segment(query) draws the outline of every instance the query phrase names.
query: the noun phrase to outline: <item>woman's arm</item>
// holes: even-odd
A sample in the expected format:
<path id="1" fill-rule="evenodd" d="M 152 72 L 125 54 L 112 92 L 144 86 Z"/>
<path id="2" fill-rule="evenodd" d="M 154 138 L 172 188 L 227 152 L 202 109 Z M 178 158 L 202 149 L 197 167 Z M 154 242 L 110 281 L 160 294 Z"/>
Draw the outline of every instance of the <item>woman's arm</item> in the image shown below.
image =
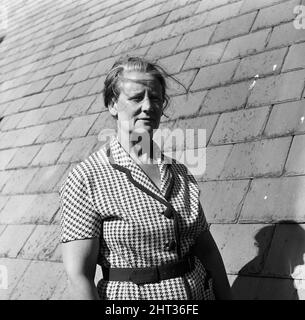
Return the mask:
<path id="1" fill-rule="evenodd" d="M 78 240 L 62 243 L 62 251 L 64 267 L 67 273 L 73 298 L 77 300 L 99 300 L 97 289 L 94 282 L 97 261 L 99 249 L 99 238 L 94 238 L 90 239 Z"/>
<path id="2" fill-rule="evenodd" d="M 210 232 L 211 231 L 206 230 L 200 234 L 194 247 L 194 253 L 199 259 L 206 269 L 211 275 L 213 279 L 213 287 L 216 299 L 223 300 L 231 300 L 232 296 L 230 287 L 229 283 L 222 258 L 215 242 Z"/>

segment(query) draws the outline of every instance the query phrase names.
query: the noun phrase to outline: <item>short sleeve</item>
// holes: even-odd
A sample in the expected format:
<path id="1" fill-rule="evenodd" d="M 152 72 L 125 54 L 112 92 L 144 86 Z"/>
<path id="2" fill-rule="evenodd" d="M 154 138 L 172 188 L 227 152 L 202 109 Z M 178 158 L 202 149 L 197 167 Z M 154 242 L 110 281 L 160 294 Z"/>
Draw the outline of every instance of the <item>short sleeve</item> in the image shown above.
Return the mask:
<path id="1" fill-rule="evenodd" d="M 200 190 L 198 184 L 198 183 L 195 178 L 189 170 L 185 165 L 183 165 L 185 169 L 187 178 L 191 183 L 194 187 L 196 191 L 194 192 L 196 200 L 197 198 L 198 204 L 198 211 L 197 209 L 198 215 L 198 227 L 199 225 L 198 235 L 201 233 L 206 231 L 209 230 L 209 226 L 206 219 L 200 200 Z"/>
<path id="2" fill-rule="evenodd" d="M 193 195 L 191 195 L 191 198 L 195 198 L 197 202 L 196 207 L 198 205 L 197 211 L 198 217 L 197 219 L 198 223 L 197 235 L 210 229 L 206 219 L 200 200 L 200 190 L 197 181 L 193 175 L 185 165 L 183 165 L 185 172 L 186 179 L 188 179 L 193 187 L 192 188 L 194 191 Z"/>
<path id="3" fill-rule="evenodd" d="M 69 174 L 60 190 L 60 205 L 61 215 L 60 219 L 61 233 L 61 242 L 65 242 L 98 237 L 100 236 L 102 220 L 100 214 L 95 209 L 88 190 L 87 180 L 75 167 Z"/>

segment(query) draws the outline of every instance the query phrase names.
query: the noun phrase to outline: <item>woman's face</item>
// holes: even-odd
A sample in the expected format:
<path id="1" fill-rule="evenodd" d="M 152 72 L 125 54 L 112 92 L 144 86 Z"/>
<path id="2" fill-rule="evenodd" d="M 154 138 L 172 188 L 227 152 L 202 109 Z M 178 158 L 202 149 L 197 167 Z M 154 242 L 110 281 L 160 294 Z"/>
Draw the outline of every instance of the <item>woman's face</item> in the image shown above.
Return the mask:
<path id="1" fill-rule="evenodd" d="M 144 131 L 149 133 L 152 137 L 153 130 L 158 128 L 162 114 L 163 100 L 161 83 L 152 75 L 153 74 L 135 71 L 131 71 L 127 72 L 124 72 L 120 79 L 118 84 L 119 86 L 120 94 L 118 99 L 110 109 L 110 112 L 117 117 L 117 124 L 121 134 L 125 134 L 140 133 Z"/>

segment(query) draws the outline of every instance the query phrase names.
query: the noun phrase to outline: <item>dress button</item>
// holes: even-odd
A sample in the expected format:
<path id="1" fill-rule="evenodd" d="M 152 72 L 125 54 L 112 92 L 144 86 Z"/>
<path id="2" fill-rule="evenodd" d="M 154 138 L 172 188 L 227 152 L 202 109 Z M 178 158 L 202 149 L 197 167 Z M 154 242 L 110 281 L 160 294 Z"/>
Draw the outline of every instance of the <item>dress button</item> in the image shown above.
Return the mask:
<path id="1" fill-rule="evenodd" d="M 170 240 L 172 241 L 168 241 L 165 245 L 165 250 L 170 251 L 174 250 L 176 247 L 176 241 L 174 240 Z"/>
<path id="2" fill-rule="evenodd" d="M 171 208 L 167 208 L 164 212 L 164 216 L 170 219 L 173 218 L 173 214 L 174 216 L 173 211 Z"/>

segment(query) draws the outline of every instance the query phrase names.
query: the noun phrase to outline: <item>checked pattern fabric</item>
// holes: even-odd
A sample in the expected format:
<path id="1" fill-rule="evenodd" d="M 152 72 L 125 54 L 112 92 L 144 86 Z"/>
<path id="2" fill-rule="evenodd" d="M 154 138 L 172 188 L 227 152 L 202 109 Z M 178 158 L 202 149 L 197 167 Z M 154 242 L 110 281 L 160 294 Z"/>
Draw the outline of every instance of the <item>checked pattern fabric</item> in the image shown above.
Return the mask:
<path id="1" fill-rule="evenodd" d="M 61 215 L 61 242 L 92 238 L 99 238 L 100 246 L 98 264 L 107 267 L 134 268 L 154 266 L 176 261 L 186 255 L 194 244 L 200 233 L 206 231 L 208 227 L 199 199 L 199 189 L 194 177 L 190 174 L 185 166 L 174 161 L 165 161 L 166 157 L 161 152 L 157 162 L 161 177 L 161 185 L 160 190 L 122 147 L 116 137 L 112 137 L 109 143 L 80 163 L 71 171 L 60 189 Z M 201 300 L 214 300 L 212 281 L 199 259 L 195 256 L 195 268 L 182 277 L 167 279 L 156 283 L 136 284 L 132 282 L 108 281 L 101 279 L 97 285 L 100 298 L 106 300 L 123 300 L 127 299 L 138 300 L 184 300 L 188 299 Z"/>

